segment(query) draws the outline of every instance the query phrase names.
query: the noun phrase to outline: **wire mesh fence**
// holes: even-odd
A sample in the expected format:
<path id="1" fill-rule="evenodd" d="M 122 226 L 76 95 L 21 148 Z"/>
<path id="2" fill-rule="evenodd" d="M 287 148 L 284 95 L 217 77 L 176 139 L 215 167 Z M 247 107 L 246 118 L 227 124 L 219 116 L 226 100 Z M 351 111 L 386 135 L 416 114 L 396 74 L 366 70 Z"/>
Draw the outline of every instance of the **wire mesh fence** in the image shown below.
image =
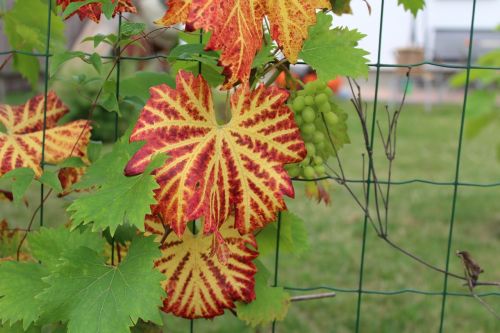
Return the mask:
<path id="1" fill-rule="evenodd" d="M 451 210 L 449 216 L 443 278 L 441 290 L 433 291 L 417 289 L 410 286 L 406 288 L 389 290 L 378 290 L 365 288 L 365 272 L 366 254 L 368 250 L 367 236 L 370 226 L 369 219 L 366 213 L 363 220 L 359 257 L 360 261 L 357 278 L 357 288 L 343 288 L 329 285 L 303 286 L 283 285 L 280 281 L 280 261 L 281 215 L 277 219 L 276 247 L 274 259 L 273 286 L 282 286 L 287 290 L 300 293 L 322 291 L 333 291 L 339 293 L 357 294 L 357 299 L 355 309 L 355 317 L 354 330 L 360 333 L 363 314 L 363 299 L 368 295 L 390 296 L 408 294 L 416 294 L 426 296 L 436 296 L 441 298 L 439 318 L 439 332 L 443 332 L 448 314 L 446 310 L 447 301 L 449 297 L 473 297 L 469 291 L 459 292 L 449 290 L 449 272 L 459 193 L 462 188 L 472 187 L 477 188 L 500 188 L 500 182 L 479 183 L 462 180 L 460 175 L 463 156 L 464 129 L 471 78 L 471 70 L 478 69 L 499 71 L 500 67 L 484 66 L 472 64 L 472 50 L 473 46 L 476 14 L 476 0 L 471 0 L 468 53 L 466 64 L 451 64 L 428 61 L 412 64 L 390 64 L 381 62 L 381 52 L 384 46 L 384 15 L 385 1 L 381 0 L 380 5 L 377 62 L 368 65 L 375 70 L 375 86 L 373 106 L 371 117 L 368 149 L 373 150 L 375 145 L 376 125 L 379 103 L 379 93 L 381 69 L 386 68 L 412 68 L 424 66 L 440 67 L 454 69 L 464 69 L 466 73 L 466 81 L 461 108 L 460 118 L 455 156 L 455 163 L 453 167 L 453 181 L 439 181 L 428 179 L 378 180 L 372 179 L 373 167 L 371 160 L 368 166 L 367 179 L 342 179 L 346 183 L 366 185 L 366 199 L 367 205 L 373 198 L 373 192 L 378 184 L 400 186 L 406 186 L 414 184 L 422 184 L 426 186 L 437 186 L 451 189 Z M 21 54 L 42 58 L 44 63 L 44 93 L 47 98 L 49 88 L 49 66 L 51 38 L 51 23 L 52 1 L 48 1 L 49 6 L 48 19 L 48 29 L 45 53 L 28 52 L 16 50 L 1 51 L 0 55 Z M 142 61 L 162 59 L 167 59 L 166 55 L 154 55 L 137 57 L 129 56 L 124 56 L 118 47 L 114 55 L 102 57 L 116 61 L 116 96 L 120 97 L 121 61 Z M 40 188 L 40 199 L 39 222 L 40 226 L 44 226 L 44 208 L 47 195 L 43 184 Z M 44 108 L 44 117 L 42 159 L 41 168 L 45 167 L 45 139 L 47 102 L 46 98 Z M 500 296 L 500 292 L 477 292 L 478 297 L 489 297 Z M 118 138 L 118 115 L 116 113 L 114 134 L 115 142 Z M 189 324 L 189 332 L 196 332 L 195 320 L 191 320 Z M 273 333 L 279 331 L 279 323 L 274 322 L 271 329 Z M 123 18 L 119 15 L 117 31 L 119 36 Z M 335 177 L 325 177 L 324 179 L 335 179 Z M 202 62 L 198 71 L 202 72 Z M 305 180 L 295 180 L 300 183 Z"/>

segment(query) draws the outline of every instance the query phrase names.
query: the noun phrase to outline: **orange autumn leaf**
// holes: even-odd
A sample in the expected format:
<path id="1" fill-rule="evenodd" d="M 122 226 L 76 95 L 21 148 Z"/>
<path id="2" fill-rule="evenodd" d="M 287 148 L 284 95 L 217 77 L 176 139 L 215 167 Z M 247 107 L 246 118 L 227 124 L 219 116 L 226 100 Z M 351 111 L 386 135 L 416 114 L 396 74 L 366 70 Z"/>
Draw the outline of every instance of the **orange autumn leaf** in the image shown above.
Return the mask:
<path id="1" fill-rule="evenodd" d="M 252 261 L 258 256 L 256 240 L 252 233 L 242 236 L 234 227 L 234 218 L 230 217 L 220 228 L 220 234 L 226 246 L 226 257 L 225 262 L 221 262 L 217 256 L 212 253 L 213 236 L 206 236 L 200 232 L 193 234 L 189 229 L 181 239 L 175 233 L 171 233 L 164 239 L 165 229 L 158 219 L 150 216 L 146 219 L 145 228 L 148 233 L 157 235 L 157 241 L 163 240 L 161 245 L 162 257 L 155 262 L 156 268 L 168 278 L 162 283 L 168 296 L 164 301 L 163 311 L 186 318 L 211 318 L 223 314 L 225 309 L 234 309 L 236 301 L 249 302 L 255 299 L 255 283 L 254 276 L 257 270 L 255 265 Z"/>
<path id="2" fill-rule="evenodd" d="M 101 17 L 102 11 L 102 3 L 95 2 L 85 5 L 81 7 L 71 15 L 68 17 L 70 17 L 76 14 L 79 16 L 80 20 L 89 19 L 97 23 L 99 22 Z M 114 11 L 113 18 L 116 14 L 126 12 L 136 13 L 137 11 L 131 0 L 118 0 L 118 3 Z M 61 5 L 63 12 L 67 6 L 71 3 L 81 2 L 86 0 L 57 0 L 57 5 Z M 113 3 L 116 1 L 114 0 Z"/>
<path id="3" fill-rule="evenodd" d="M 151 98 L 143 109 L 131 136 L 131 141 L 146 141 L 145 145 L 133 156 L 126 167 L 126 175 L 135 175 L 143 172 L 154 154 L 166 153 L 169 157 L 164 165 L 154 172 L 160 188 L 156 191 L 157 207 L 154 213 L 159 213 L 178 235 L 182 236 L 188 222 L 200 218 L 204 218 L 204 233 L 214 233 L 233 211 L 235 215 L 235 225 L 241 234 L 246 234 L 275 220 L 277 211 L 286 209 L 283 195 L 293 197 L 294 191 L 290 178 L 284 168 L 284 164 L 299 162 L 305 157 L 306 151 L 292 112 L 285 104 L 289 93 L 279 88 L 260 86 L 252 91 L 246 84 L 235 91 L 230 100 L 231 120 L 226 124 L 219 124 L 216 118 L 211 91 L 206 81 L 201 76 L 197 76 L 180 70 L 176 80 L 177 89 L 162 85 L 151 88 Z"/>
<path id="4" fill-rule="evenodd" d="M 34 97 L 25 104 L 20 106 L 0 105 L 0 123 L 5 127 L 6 133 L 0 133 L 0 176 L 16 168 L 27 167 L 33 169 L 37 177 L 41 176 L 42 170 L 40 166 L 42 155 L 44 112 L 44 95 Z M 54 92 L 49 92 L 47 99 L 45 147 L 45 162 L 51 164 L 58 164 L 70 157 L 86 158 L 86 152 L 90 137 L 91 127 L 87 121 L 83 120 L 74 121 L 57 127 L 57 122 L 69 111 Z"/>
<path id="5" fill-rule="evenodd" d="M 263 34 L 263 21 L 266 15 L 270 23 L 271 35 L 290 62 L 296 63 L 304 41 L 308 35 L 308 28 L 316 23 L 316 9 L 331 9 L 330 1 L 325 0 L 183 0 L 169 0 L 168 4 L 169 8 L 162 19 L 155 22 L 161 25 L 167 26 L 179 23 L 187 23 L 189 28 L 213 32 L 206 49 L 222 51 L 220 61 L 226 76 L 225 88 L 229 89 L 237 83 L 248 81 L 252 65 L 253 59 L 262 46 Z"/>

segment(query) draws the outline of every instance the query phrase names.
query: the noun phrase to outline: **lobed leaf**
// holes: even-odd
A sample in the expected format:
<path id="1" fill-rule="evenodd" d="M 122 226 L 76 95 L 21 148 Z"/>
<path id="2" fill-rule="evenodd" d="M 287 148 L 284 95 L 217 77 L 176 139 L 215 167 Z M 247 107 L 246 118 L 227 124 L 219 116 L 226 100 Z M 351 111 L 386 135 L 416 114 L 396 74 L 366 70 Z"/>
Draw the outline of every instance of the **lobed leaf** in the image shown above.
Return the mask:
<path id="1" fill-rule="evenodd" d="M 135 175 L 143 172 L 154 154 L 165 153 L 171 157 L 154 173 L 160 188 L 156 192 L 157 206 L 154 213 L 159 213 L 178 235 L 182 236 L 189 221 L 203 217 L 205 233 L 214 232 L 227 218 L 234 209 L 236 227 L 241 234 L 246 234 L 274 220 L 277 212 L 286 208 L 283 196 L 294 196 L 294 191 L 289 176 L 283 168 L 284 164 L 302 161 L 306 154 L 305 147 L 290 109 L 284 104 L 288 96 L 287 92 L 278 88 L 261 86 L 252 91 L 246 86 L 240 88 L 231 97 L 231 120 L 226 124 L 218 124 L 210 89 L 204 78 L 181 71 L 177 77 L 177 90 L 164 85 L 151 88 L 151 97 L 142 112 L 131 136 L 131 142 L 146 141 L 145 145 L 132 158 L 125 168 L 126 175 Z"/>
<path id="2" fill-rule="evenodd" d="M 60 320 L 68 322 L 68 332 L 73 333 L 102 332 L 111 332 L 115 333 L 130 332 L 130 327 L 134 325 L 140 318 L 147 321 L 161 322 L 158 308 L 164 295 L 161 285 L 162 275 L 153 268 L 153 262 L 160 254 L 156 244 L 149 238 L 136 238 L 132 243 L 126 258 L 116 267 L 106 265 L 103 256 L 87 247 L 80 247 L 65 254 L 61 262 L 45 280 L 49 287 L 36 298 L 43 302 L 46 318 L 52 321 Z"/>
<path id="3" fill-rule="evenodd" d="M 260 325 L 265 325 L 277 320 L 283 320 L 286 316 L 290 303 L 290 295 L 281 287 L 273 287 L 269 286 L 268 282 L 270 274 L 268 270 L 259 262 L 257 263 L 258 271 L 255 277 L 255 289 L 256 299 L 250 303 L 246 303 L 238 302 L 236 309 L 238 318 L 244 321 L 253 327 Z"/>
<path id="4" fill-rule="evenodd" d="M 66 19 L 76 14 L 79 16 L 80 20 L 89 19 L 97 23 L 100 21 L 101 15 L 103 12 L 108 18 L 113 17 L 117 14 L 127 12 L 134 13 L 138 12 L 131 0 L 57 0 L 57 5 L 61 6 L 62 10 L 64 11 L 63 16 Z"/>
<path id="5" fill-rule="evenodd" d="M 368 75 L 368 60 L 365 56 L 369 53 L 358 47 L 358 42 L 365 36 L 356 30 L 350 30 L 346 28 L 340 28 L 330 29 L 332 24 L 332 16 L 322 13 L 317 13 L 317 24 L 313 26 L 309 29 L 309 38 L 304 44 L 299 56 L 315 69 L 320 79 L 327 82 L 339 76 L 348 76 L 355 77 Z"/>
<path id="6" fill-rule="evenodd" d="M 298 54 L 308 34 L 307 28 L 316 22 L 316 9 L 331 8 L 328 0 L 204 0 L 200 1 L 186 0 L 171 0 L 167 2 L 169 7 L 163 18 L 155 23 L 167 26 L 179 23 L 187 23 L 188 27 L 213 32 L 207 46 L 207 50 L 221 50 L 220 62 L 223 67 L 226 77 L 225 88 L 229 89 L 239 82 L 247 82 L 252 68 L 253 59 L 262 46 L 263 26 L 263 21 L 266 16 L 270 19 L 271 36 L 276 41 L 288 59 L 294 64 L 298 59 Z"/>
<path id="7" fill-rule="evenodd" d="M 224 262 L 212 253 L 214 237 L 203 235 L 202 231 L 195 234 L 188 230 L 181 239 L 173 233 L 168 234 L 161 244 L 162 257 L 155 262 L 157 269 L 167 277 L 163 284 L 168 296 L 164 301 L 163 308 L 165 312 L 186 318 L 211 318 L 223 314 L 225 309 L 234 309 L 236 301 L 249 302 L 255 299 L 254 286 L 254 276 L 256 268 L 252 261 L 259 254 L 248 246 L 257 247 L 253 234 L 242 235 L 233 227 L 234 218 L 230 217 L 227 222 L 223 224 L 220 230 L 220 237 L 224 239 L 225 257 Z M 165 236 L 165 229 L 159 219 L 149 216 L 146 220 L 145 227 L 148 232 L 157 235 L 158 241 Z"/>
<path id="8" fill-rule="evenodd" d="M 39 178 L 42 174 L 41 168 L 43 137 L 43 127 L 44 119 L 43 114 L 45 98 L 40 95 L 33 98 L 24 105 L 20 106 L 0 105 L 0 121 L 6 129 L 6 133 L 0 133 L 0 176 L 14 169 L 24 167 L 31 168 Z M 91 127 L 88 121 L 80 120 L 56 127 L 58 122 L 68 111 L 56 95 L 51 91 L 47 98 L 47 102 L 45 142 L 45 163 L 58 164 L 71 157 L 86 158 L 86 148 L 90 138 Z"/>

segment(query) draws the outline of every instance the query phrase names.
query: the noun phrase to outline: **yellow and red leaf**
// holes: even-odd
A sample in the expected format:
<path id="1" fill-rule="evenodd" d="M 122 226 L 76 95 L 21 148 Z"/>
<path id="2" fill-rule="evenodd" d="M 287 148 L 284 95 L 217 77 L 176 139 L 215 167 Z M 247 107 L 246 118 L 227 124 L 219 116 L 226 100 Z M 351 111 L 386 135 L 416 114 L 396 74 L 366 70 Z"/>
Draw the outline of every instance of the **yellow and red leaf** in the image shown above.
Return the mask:
<path id="1" fill-rule="evenodd" d="M 35 171 L 36 176 L 40 176 L 42 172 L 40 165 L 42 157 L 44 110 L 44 96 L 35 96 L 24 105 L 20 106 L 0 105 L 0 121 L 6 129 L 6 133 L 0 133 L 0 176 L 16 168 L 26 167 L 31 168 Z M 78 120 L 57 127 L 57 122 L 69 111 L 54 93 L 50 92 L 47 98 L 47 102 L 45 142 L 45 162 L 52 164 L 58 164 L 70 157 L 79 157 L 86 160 L 87 148 L 90 138 L 91 127 L 88 121 Z"/>
<path id="2" fill-rule="evenodd" d="M 169 7 L 163 18 L 157 21 L 158 24 L 167 26 L 179 23 L 187 23 L 188 27 L 213 32 L 206 49 L 221 51 L 220 61 L 223 66 L 226 77 L 225 88 L 229 89 L 237 83 L 248 81 L 254 56 L 262 46 L 263 36 L 263 20 L 267 16 L 270 22 L 271 34 L 273 38 L 289 60 L 294 64 L 298 59 L 298 55 L 308 34 L 308 28 L 316 23 L 316 9 L 331 8 L 330 2 L 325 0 L 188 0 L 170 0 L 168 3 Z"/>
<path id="3" fill-rule="evenodd" d="M 74 191 L 72 188 L 72 186 L 80 181 L 87 171 L 87 167 L 66 167 L 60 169 L 58 173 L 58 178 L 61 184 L 63 191 L 57 195 L 60 197 L 62 197 L 67 195 Z M 81 190 L 76 190 L 77 193 Z"/>
<path id="4" fill-rule="evenodd" d="M 89 19 L 97 23 L 99 22 L 101 17 L 102 11 L 102 3 L 97 2 L 84 5 L 77 10 L 70 17 L 76 14 L 79 16 L 80 20 Z M 126 12 L 136 13 L 137 11 L 131 0 L 118 0 L 118 3 L 114 11 L 113 18 L 116 14 Z M 57 0 L 57 5 L 61 5 L 63 12 L 67 6 L 71 3 L 81 2 L 86 0 Z M 114 0 L 113 3 L 116 1 Z"/>
<path id="5" fill-rule="evenodd" d="M 154 212 L 161 214 L 177 235 L 182 236 L 188 222 L 200 218 L 204 218 L 204 233 L 214 232 L 233 212 L 235 216 L 235 225 L 241 234 L 246 234 L 275 220 L 277 211 L 286 209 L 283 195 L 294 197 L 293 185 L 283 165 L 301 161 L 306 155 L 305 147 L 294 119 L 293 113 L 285 104 L 289 93 L 279 88 L 260 86 L 252 91 L 246 84 L 235 91 L 230 100 L 231 120 L 226 124 L 218 124 L 214 110 L 211 91 L 206 81 L 200 76 L 196 77 L 190 73 L 180 71 L 176 78 L 177 89 L 162 85 L 151 88 L 151 98 L 143 109 L 131 136 L 131 141 L 146 141 L 145 145 L 133 156 L 126 167 L 126 175 L 134 175 L 144 172 L 153 155 L 159 153 L 167 153 L 169 157 L 164 165 L 154 172 L 160 187 L 156 192 L 158 204 Z"/>
<path id="6" fill-rule="evenodd" d="M 147 232 L 158 235 L 158 240 L 163 240 L 161 245 L 162 257 L 155 262 L 155 266 L 166 276 L 163 286 L 167 293 L 163 308 L 165 312 L 186 318 L 211 318 L 223 314 L 225 309 L 234 309 L 236 301 L 251 302 L 255 297 L 255 283 L 254 276 L 257 270 L 255 265 L 252 261 L 258 256 L 256 241 L 252 233 L 241 236 L 234 226 L 234 218 L 230 217 L 221 227 L 220 233 L 226 247 L 226 257 L 223 263 L 212 252 L 213 236 L 205 236 L 201 232 L 194 234 L 188 230 L 181 239 L 173 232 L 164 238 L 165 231 L 164 227 L 158 219 L 150 216 L 146 220 L 145 227 Z"/>

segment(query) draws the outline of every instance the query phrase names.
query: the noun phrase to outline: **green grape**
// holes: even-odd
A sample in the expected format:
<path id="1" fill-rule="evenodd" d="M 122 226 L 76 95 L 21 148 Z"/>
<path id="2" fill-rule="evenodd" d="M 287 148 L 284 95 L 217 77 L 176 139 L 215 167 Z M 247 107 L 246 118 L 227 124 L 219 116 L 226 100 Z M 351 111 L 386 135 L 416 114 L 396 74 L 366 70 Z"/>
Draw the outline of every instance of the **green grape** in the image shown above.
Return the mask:
<path id="1" fill-rule="evenodd" d="M 310 164 L 311 158 L 310 156 L 306 156 L 302 162 L 300 163 L 302 167 L 303 165 L 304 167 Z"/>
<path id="2" fill-rule="evenodd" d="M 314 165 L 314 170 L 316 174 L 320 176 L 325 174 L 326 171 L 324 166 L 322 165 L 316 165 L 315 167 Z"/>
<path id="3" fill-rule="evenodd" d="M 329 112 L 324 114 L 325 118 L 327 124 L 331 126 L 337 124 L 339 120 L 338 116 L 334 113 L 333 112 Z"/>
<path id="4" fill-rule="evenodd" d="M 314 105 L 314 100 L 313 96 L 309 95 L 307 95 L 306 97 L 305 95 L 304 102 L 305 100 L 305 105 L 310 106 Z"/>
<path id="5" fill-rule="evenodd" d="M 329 87 L 326 87 L 324 90 L 324 92 L 328 97 L 329 98 L 333 97 L 334 93 Z"/>
<path id="6" fill-rule="evenodd" d="M 304 123 L 304 121 L 302 117 L 303 116 L 297 115 L 295 115 L 295 119 L 296 123 L 299 127 Z"/>
<path id="7" fill-rule="evenodd" d="M 313 135 L 313 139 L 312 141 L 317 144 L 318 143 L 319 143 L 323 141 L 324 141 L 325 137 L 325 136 L 322 132 L 316 131 Z"/>
<path id="8" fill-rule="evenodd" d="M 325 142 L 323 141 L 324 142 L 320 142 L 315 145 L 316 146 L 316 150 L 319 151 L 323 151 L 325 147 Z"/>
<path id="9" fill-rule="evenodd" d="M 321 93 L 315 96 L 315 102 L 317 106 L 322 106 L 324 104 L 329 102 L 328 100 L 328 96 L 326 94 L 322 93 Z"/>
<path id="10" fill-rule="evenodd" d="M 312 135 L 316 130 L 316 126 L 312 123 L 306 123 L 301 126 L 301 129 L 304 134 L 310 134 Z"/>
<path id="11" fill-rule="evenodd" d="M 326 114 L 327 113 L 331 112 L 332 111 L 331 106 L 332 105 L 328 102 L 324 103 L 320 105 L 319 106 L 319 111 Z"/>
<path id="12" fill-rule="evenodd" d="M 300 96 L 305 96 L 306 94 L 307 93 L 303 90 L 301 90 L 297 92 L 297 95 Z"/>
<path id="13" fill-rule="evenodd" d="M 316 148 L 315 148 L 314 144 L 313 144 L 309 142 L 305 144 L 305 145 L 307 152 L 308 156 L 311 155 L 309 156 L 314 156 L 316 152 Z"/>
<path id="14" fill-rule="evenodd" d="M 313 123 L 315 119 L 316 115 L 316 114 L 313 108 L 309 107 L 307 107 L 303 110 L 302 115 L 302 117 L 305 123 Z"/>
<path id="15" fill-rule="evenodd" d="M 318 165 L 322 165 L 324 162 L 323 158 L 321 156 L 317 155 L 316 156 L 315 155 L 313 159 L 313 163 L 316 167 Z"/>
<path id="16" fill-rule="evenodd" d="M 294 164 L 287 167 L 288 175 L 292 178 L 298 177 L 301 172 L 301 168 L 296 164 Z"/>
<path id="17" fill-rule="evenodd" d="M 317 91 L 322 91 L 328 88 L 326 83 L 322 81 L 318 80 L 317 81 L 316 79 L 315 84 Z"/>
<path id="18" fill-rule="evenodd" d="M 292 103 L 292 107 L 294 111 L 298 112 L 303 110 L 305 106 L 304 96 L 299 96 L 297 97 L 296 97 Z"/>
<path id="19" fill-rule="evenodd" d="M 310 166 L 306 166 L 303 170 L 303 172 L 304 178 L 309 179 L 311 179 L 315 177 L 315 170 L 314 168 Z"/>

